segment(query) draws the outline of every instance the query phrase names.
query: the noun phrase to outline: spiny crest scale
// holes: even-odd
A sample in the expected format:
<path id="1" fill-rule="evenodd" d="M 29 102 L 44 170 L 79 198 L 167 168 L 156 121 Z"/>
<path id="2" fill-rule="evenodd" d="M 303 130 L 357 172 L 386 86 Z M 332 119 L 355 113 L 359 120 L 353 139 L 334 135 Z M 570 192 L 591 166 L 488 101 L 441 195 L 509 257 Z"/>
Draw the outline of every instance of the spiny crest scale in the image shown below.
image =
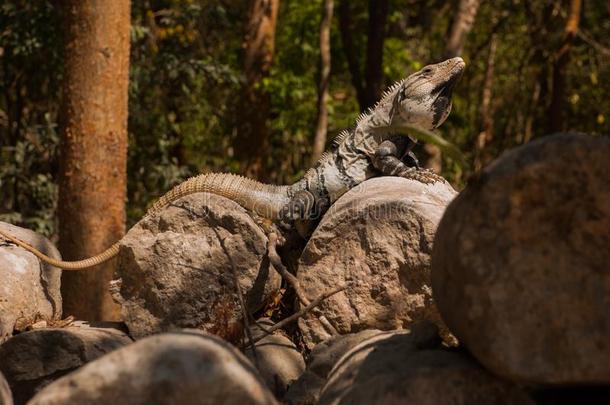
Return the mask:
<path id="1" fill-rule="evenodd" d="M 385 105 L 388 102 L 392 100 L 387 99 L 392 96 L 395 91 L 403 85 L 406 79 L 401 79 L 393 84 L 384 91 L 379 101 L 376 102 L 373 106 L 368 108 L 365 112 L 360 113 L 357 119 L 357 124 L 361 123 L 363 119 L 367 118 L 369 115 L 373 114 L 376 109 L 381 105 Z"/>

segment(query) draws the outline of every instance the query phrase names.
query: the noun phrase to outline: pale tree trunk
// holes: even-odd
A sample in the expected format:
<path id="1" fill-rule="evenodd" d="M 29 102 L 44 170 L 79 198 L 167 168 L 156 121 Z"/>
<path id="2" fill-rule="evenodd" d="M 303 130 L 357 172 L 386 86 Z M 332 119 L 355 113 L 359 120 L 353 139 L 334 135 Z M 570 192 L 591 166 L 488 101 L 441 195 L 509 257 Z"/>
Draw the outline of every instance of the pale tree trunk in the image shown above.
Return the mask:
<path id="1" fill-rule="evenodd" d="M 489 46 L 488 58 L 481 99 L 480 116 L 481 121 L 480 128 L 481 128 L 475 144 L 475 153 L 474 168 L 475 172 L 479 172 L 485 164 L 485 147 L 493 138 L 493 115 L 491 106 L 493 85 L 495 62 L 495 58 L 497 46 L 497 39 L 496 35 L 492 35 Z"/>
<path id="2" fill-rule="evenodd" d="M 468 34 L 471 30 L 474 24 L 480 1 L 481 0 L 459 0 L 457 13 L 452 23 L 443 54 L 443 60 L 461 55 Z M 434 171 L 436 173 L 442 172 L 442 154 L 440 149 L 436 145 L 426 144 L 424 147 L 425 156 L 424 157 L 423 166 Z"/>
<path id="3" fill-rule="evenodd" d="M 456 17 L 453 21 L 445 48 L 444 53 L 444 59 L 450 58 L 461 55 L 468 33 L 470 32 L 474 23 L 480 2 L 480 0 L 460 0 Z"/>
<path id="4" fill-rule="evenodd" d="M 540 99 L 541 89 L 540 81 L 537 80 L 534 85 L 530 102 L 529 106 L 528 114 L 525 121 L 525 125 L 524 134 L 522 139 L 520 143 L 527 143 L 531 140 L 533 136 L 534 120 L 534 113 L 538 105 Z"/>
<path id="5" fill-rule="evenodd" d="M 317 109 L 317 123 L 312 155 L 312 161 L 316 162 L 324 151 L 327 138 L 328 116 L 327 104 L 329 83 L 331 68 L 330 34 L 333 14 L 333 0 L 323 0 L 322 7 L 322 16 L 320 24 L 319 41 L 320 50 L 319 71 L 319 77 Z"/>
<path id="6" fill-rule="evenodd" d="M 244 75 L 245 81 L 242 87 L 237 134 L 234 145 L 235 155 L 243 165 L 243 173 L 249 177 L 260 178 L 265 176 L 265 161 L 269 153 L 269 129 L 267 124 L 270 108 L 270 96 L 261 86 L 264 79 L 269 76 L 274 55 L 276 25 L 279 6 L 279 0 L 252 0 L 246 28 L 244 47 Z"/>
<path id="7" fill-rule="evenodd" d="M 565 119 L 564 115 L 566 92 L 566 70 L 569 63 L 569 59 L 570 49 L 574 38 L 578 32 L 582 2 L 581 0 L 570 0 L 570 6 L 569 11 L 564 29 L 562 41 L 560 47 L 554 57 L 551 105 L 550 103 L 548 115 L 549 119 L 548 132 L 557 132 L 565 129 Z"/>
<path id="8" fill-rule="evenodd" d="M 65 76 L 61 115 L 62 131 L 58 206 L 60 249 L 65 259 L 72 260 L 88 257 L 101 252 L 118 240 L 125 232 L 128 78 L 130 35 L 130 2 L 126 0 L 114 0 L 111 6 L 104 0 L 64 0 L 63 5 L 65 17 Z M 119 316 L 118 306 L 112 302 L 107 285 L 113 276 L 114 266 L 112 262 L 77 272 L 65 271 L 62 276 L 62 290 L 64 314 L 87 320 L 117 320 Z"/>

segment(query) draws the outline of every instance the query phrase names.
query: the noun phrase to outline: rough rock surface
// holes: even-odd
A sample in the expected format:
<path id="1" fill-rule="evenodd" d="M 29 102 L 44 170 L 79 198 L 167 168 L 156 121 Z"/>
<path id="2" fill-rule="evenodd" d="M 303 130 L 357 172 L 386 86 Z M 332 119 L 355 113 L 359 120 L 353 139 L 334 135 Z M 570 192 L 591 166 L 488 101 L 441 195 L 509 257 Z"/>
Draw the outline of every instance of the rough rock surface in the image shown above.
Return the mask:
<path id="1" fill-rule="evenodd" d="M 137 338 L 152 334 L 177 328 L 196 328 L 210 332 L 232 341 L 240 337 L 243 331 L 240 325 L 241 313 L 230 260 L 219 242 L 222 238 L 234 263 L 242 290 L 247 296 L 247 304 L 251 312 L 259 309 L 272 293 L 279 289 L 281 281 L 280 276 L 269 268 L 266 252 L 267 237 L 246 211 L 236 203 L 225 198 L 205 193 L 197 193 L 178 200 L 157 215 L 146 217 L 133 227 L 122 240 L 119 256 L 118 274 L 122 279 L 120 290 L 113 295 L 121 305 L 123 318 L 132 336 Z"/>
<path id="2" fill-rule="evenodd" d="M 128 336 L 119 330 L 111 328 L 84 327 L 70 327 L 59 329 L 41 329 L 23 333 L 16 335 L 0 346 L 0 370 L 6 377 L 12 390 L 16 404 L 23 404 L 38 391 L 53 381 L 97 358 L 116 349 L 133 342 Z"/>
<path id="3" fill-rule="evenodd" d="M 13 405 L 12 395 L 9 387 L 8 383 L 0 371 L 0 405 Z"/>
<path id="4" fill-rule="evenodd" d="M 308 297 L 312 299 L 339 285 L 348 284 L 348 288 L 326 300 L 319 307 L 321 311 L 337 330 L 342 334 L 373 328 L 385 330 L 397 329 L 407 326 L 414 320 L 428 319 L 443 324 L 433 303 L 430 285 L 430 258 L 435 230 L 447 205 L 456 194 L 450 185 L 438 182 L 432 185 L 395 177 L 381 177 L 369 180 L 352 189 L 338 200 L 325 215 L 306 246 L 299 261 L 297 276 Z M 329 333 L 313 313 L 298 323 L 306 343 L 310 348 L 329 337 Z"/>
<path id="5" fill-rule="evenodd" d="M 360 332 L 343 335 L 337 335 L 315 346 L 311 352 L 309 358 L 309 362 L 305 371 L 291 386 L 283 399 L 285 403 L 292 405 L 312 405 L 317 404 L 320 396 L 320 392 L 326 383 L 328 375 L 336 363 L 344 354 L 363 341 L 377 335 L 386 333 L 378 330 L 365 330 Z"/>
<path id="6" fill-rule="evenodd" d="M 127 404 L 131 405 L 148 404 L 221 404 L 234 405 L 257 404 L 276 404 L 274 397 L 264 385 L 251 363 L 235 348 L 218 338 L 195 331 L 185 331 L 151 336 L 143 339 L 92 362 L 47 386 L 30 401 L 27 405 L 58 404 Z"/>
<path id="7" fill-rule="evenodd" d="M 399 331 L 395 332 L 386 332 L 364 341 L 342 357 L 330 373 L 328 382 L 323 389 L 319 405 L 336 404 L 373 405 L 410 404 L 432 405 L 441 404 L 534 404 L 522 391 L 509 383 L 498 379 L 487 372 L 466 355 L 438 347 L 440 342 L 436 328 L 429 324 L 420 324 L 413 327 L 412 332 Z"/>
<path id="8" fill-rule="evenodd" d="M 610 138 L 563 134 L 544 138 L 506 153 L 484 170 L 480 178 L 469 185 L 449 207 L 439 227 L 433 253 L 433 287 L 435 298 L 445 321 L 458 338 L 485 367 L 497 374 L 520 381 L 549 384 L 610 384 L 610 152 Z"/>
<path id="9" fill-rule="evenodd" d="M 305 369 L 305 362 L 302 355 L 297 349 L 293 342 L 279 332 L 266 336 L 255 344 L 258 365 L 254 360 L 254 354 L 249 348 L 244 352 L 256 367 L 257 364 L 259 372 L 272 392 L 279 398 L 283 397 L 290 385 L 299 378 Z M 256 326 L 251 327 L 253 338 L 256 338 L 264 333 Z M 267 327 L 274 325 L 273 322 L 267 319 L 263 319 L 258 322 Z"/>
<path id="10" fill-rule="evenodd" d="M 61 270 L 43 264 L 31 253 L 10 243 L 0 239 L 0 343 L 12 334 L 14 330 L 21 331 L 31 324 L 41 320 L 47 320 L 60 319 L 62 312 L 62 304 L 60 292 L 60 282 Z M 32 231 L 5 223 L 0 222 L 0 229 L 28 243 L 51 257 L 61 259 L 60 254 L 50 241 L 44 237 Z"/>

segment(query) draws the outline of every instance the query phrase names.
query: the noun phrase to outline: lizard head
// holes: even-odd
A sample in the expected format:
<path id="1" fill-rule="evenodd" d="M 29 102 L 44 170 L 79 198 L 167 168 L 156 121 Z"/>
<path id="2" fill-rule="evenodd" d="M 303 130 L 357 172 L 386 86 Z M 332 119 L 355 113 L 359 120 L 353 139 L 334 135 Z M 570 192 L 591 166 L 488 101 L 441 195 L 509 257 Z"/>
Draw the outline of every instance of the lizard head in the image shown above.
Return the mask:
<path id="1" fill-rule="evenodd" d="M 451 97 L 454 86 L 465 68 L 465 63 L 462 58 L 457 57 L 435 64 L 429 65 L 405 79 L 399 85 L 392 88 L 384 98 L 391 106 L 389 110 L 389 118 L 390 126 L 395 128 L 404 125 L 412 125 L 431 130 L 441 125 L 447 118 L 451 110 Z"/>

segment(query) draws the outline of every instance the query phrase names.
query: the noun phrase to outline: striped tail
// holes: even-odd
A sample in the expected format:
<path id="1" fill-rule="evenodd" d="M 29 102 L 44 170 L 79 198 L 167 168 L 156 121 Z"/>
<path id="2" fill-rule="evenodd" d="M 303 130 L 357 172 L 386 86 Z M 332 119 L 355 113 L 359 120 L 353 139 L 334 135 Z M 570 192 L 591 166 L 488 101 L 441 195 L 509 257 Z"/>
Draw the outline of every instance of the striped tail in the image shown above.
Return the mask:
<path id="1" fill-rule="evenodd" d="M 245 208 L 269 219 L 278 219 L 281 208 L 289 201 L 288 190 L 290 186 L 277 186 L 265 184 L 238 175 L 218 173 L 204 174 L 189 179 L 175 187 L 156 201 L 148 211 L 147 215 L 155 214 L 174 201 L 188 195 L 200 192 L 207 192 L 228 198 L 236 202 Z M 25 249 L 33 254 L 45 263 L 66 270 L 78 270 L 88 268 L 105 262 L 116 256 L 120 250 L 118 242 L 100 254 L 83 260 L 75 261 L 64 261 L 51 258 L 30 245 L 0 230 L 0 236 Z"/>

